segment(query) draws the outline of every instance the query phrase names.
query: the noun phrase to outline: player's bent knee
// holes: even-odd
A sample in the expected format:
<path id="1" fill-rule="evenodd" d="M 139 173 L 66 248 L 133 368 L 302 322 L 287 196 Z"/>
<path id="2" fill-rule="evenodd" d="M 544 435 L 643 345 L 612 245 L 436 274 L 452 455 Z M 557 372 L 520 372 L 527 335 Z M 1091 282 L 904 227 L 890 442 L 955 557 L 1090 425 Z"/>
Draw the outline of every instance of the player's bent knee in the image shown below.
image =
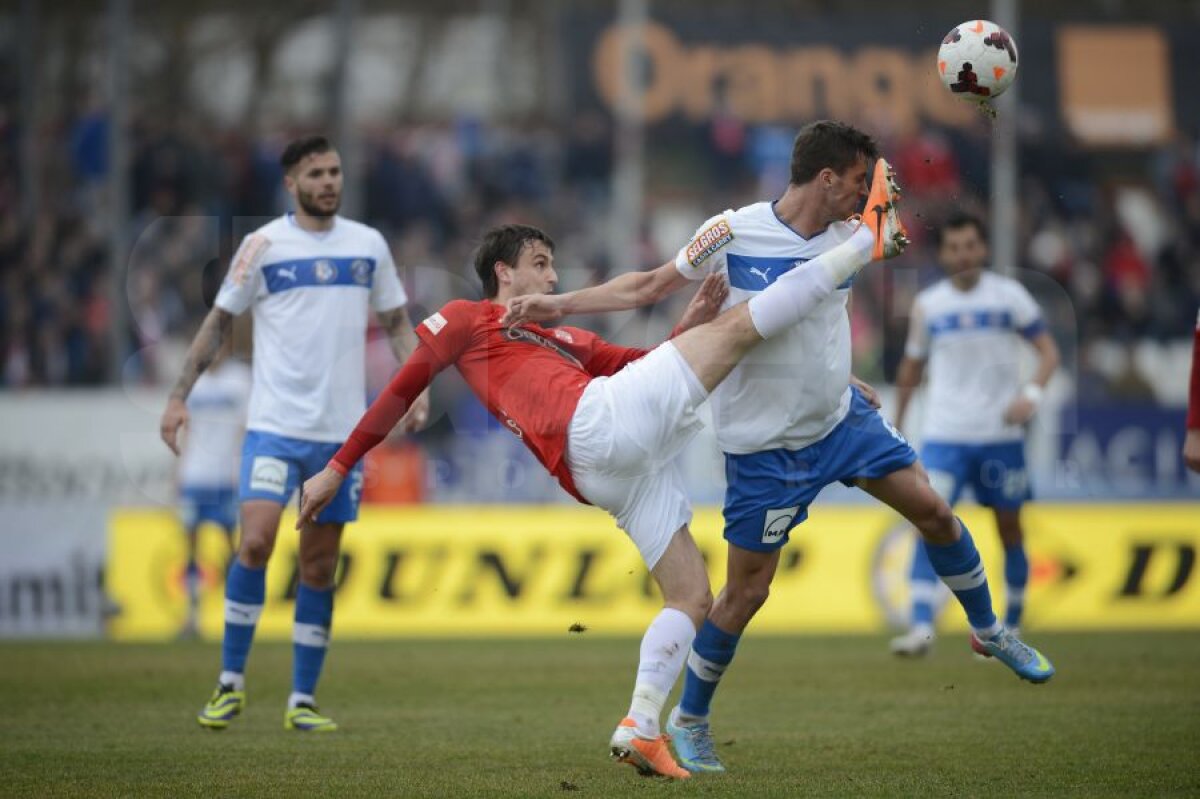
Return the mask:
<path id="1" fill-rule="evenodd" d="M 939 496 L 931 492 L 931 499 L 915 519 L 910 519 L 918 529 L 925 540 L 938 545 L 947 545 L 953 543 L 959 536 L 959 529 L 957 520 L 952 509 L 946 501 Z"/>
<path id="2" fill-rule="evenodd" d="M 315 588 L 324 589 L 333 585 L 336 571 L 337 558 L 323 558 L 317 561 L 300 564 L 300 579 L 305 585 Z"/>
<path id="3" fill-rule="evenodd" d="M 704 585 L 703 587 L 691 590 L 677 592 L 672 596 L 664 596 L 664 602 L 666 606 L 673 607 L 686 613 L 698 626 L 709 613 L 713 603 L 713 596 L 708 586 Z"/>
<path id="4" fill-rule="evenodd" d="M 274 549 L 274 536 L 258 536 L 247 534 L 243 539 L 239 552 L 239 558 L 244 565 L 253 568 L 263 568 L 267 563 Z"/>

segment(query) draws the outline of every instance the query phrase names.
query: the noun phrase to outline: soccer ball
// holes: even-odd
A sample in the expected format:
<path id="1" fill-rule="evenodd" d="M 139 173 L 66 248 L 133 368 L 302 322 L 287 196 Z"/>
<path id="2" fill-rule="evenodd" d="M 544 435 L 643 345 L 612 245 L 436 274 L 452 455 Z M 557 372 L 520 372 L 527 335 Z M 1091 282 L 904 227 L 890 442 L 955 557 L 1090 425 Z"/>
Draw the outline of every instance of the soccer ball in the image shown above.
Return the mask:
<path id="1" fill-rule="evenodd" d="M 946 35 L 939 50 L 937 67 L 943 84 L 957 97 L 979 103 L 986 103 L 1006 91 L 1015 79 L 1018 65 L 1018 54 L 1016 43 L 1007 31 L 992 22 L 984 20 L 975 20 L 959 24 Z"/>

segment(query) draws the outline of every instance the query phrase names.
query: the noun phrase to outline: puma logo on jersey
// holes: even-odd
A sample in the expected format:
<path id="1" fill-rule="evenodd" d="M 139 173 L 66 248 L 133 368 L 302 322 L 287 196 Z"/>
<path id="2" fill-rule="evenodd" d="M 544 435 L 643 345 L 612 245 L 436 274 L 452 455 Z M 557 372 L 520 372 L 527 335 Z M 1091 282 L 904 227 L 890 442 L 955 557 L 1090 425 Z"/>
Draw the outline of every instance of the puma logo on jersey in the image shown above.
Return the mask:
<path id="1" fill-rule="evenodd" d="M 285 277 L 294 282 L 298 279 L 297 278 L 295 273 L 296 267 L 294 266 L 283 268 L 276 269 L 278 276 Z"/>
<path id="2" fill-rule="evenodd" d="M 759 276 L 763 280 L 764 284 L 769 284 L 769 275 L 771 268 L 760 269 L 757 267 L 751 267 L 748 271 L 752 274 Z"/>

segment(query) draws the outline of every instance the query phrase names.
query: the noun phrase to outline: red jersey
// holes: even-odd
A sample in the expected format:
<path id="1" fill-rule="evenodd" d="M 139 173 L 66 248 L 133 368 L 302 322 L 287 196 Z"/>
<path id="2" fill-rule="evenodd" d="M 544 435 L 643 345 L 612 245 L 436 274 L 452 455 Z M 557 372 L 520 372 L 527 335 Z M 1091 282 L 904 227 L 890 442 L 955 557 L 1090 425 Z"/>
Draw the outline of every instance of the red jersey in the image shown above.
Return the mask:
<path id="1" fill-rule="evenodd" d="M 1196 329 L 1194 335 L 1189 397 L 1188 413 L 1186 426 L 1188 430 L 1200 430 L 1200 312 L 1198 312 Z"/>
<path id="2" fill-rule="evenodd" d="M 586 503 L 575 488 L 565 457 L 568 428 L 582 393 L 593 377 L 612 375 L 631 362 L 641 358 L 650 350 L 617 346 L 588 331 L 572 327 L 545 328 L 532 323 L 508 329 L 499 325 L 506 309 L 493 302 L 452 301 L 415 328 L 421 344 L 364 416 L 330 465 L 344 473 L 388 433 L 437 372 L 453 364 L 488 411 L 513 432 L 572 496 Z"/>

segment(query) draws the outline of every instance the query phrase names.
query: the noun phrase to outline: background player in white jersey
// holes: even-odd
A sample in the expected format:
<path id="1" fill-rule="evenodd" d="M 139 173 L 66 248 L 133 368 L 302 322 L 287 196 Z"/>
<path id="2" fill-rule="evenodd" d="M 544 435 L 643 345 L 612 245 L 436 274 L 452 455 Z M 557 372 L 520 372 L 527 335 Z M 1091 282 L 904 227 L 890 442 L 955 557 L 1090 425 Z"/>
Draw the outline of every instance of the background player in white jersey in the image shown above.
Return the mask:
<path id="1" fill-rule="evenodd" d="M 711 698 L 746 625 L 766 600 L 788 532 L 807 517 L 807 508 L 822 488 L 836 481 L 856 485 L 903 514 L 931 544 L 936 569 L 960 599 L 981 639 L 1023 678 L 1044 682 L 1054 673 L 1047 660 L 1012 636 L 995 617 L 985 576 L 970 534 L 931 487 L 910 446 L 878 413 L 874 392 L 850 376 L 849 284 L 848 280 L 809 315 L 754 348 L 712 394 L 713 415 L 726 464 L 725 536 L 729 544 L 727 582 L 692 645 L 683 696 L 667 724 L 683 766 L 693 771 L 722 771 L 707 722 Z M 727 274 L 730 290 L 726 306 L 755 299 L 785 274 L 804 271 L 806 263 L 847 239 L 858 224 L 881 225 L 889 207 L 868 202 L 864 220 L 847 222 L 867 196 L 868 161 L 876 159 L 871 188 L 891 178 L 870 137 L 847 124 L 821 120 L 801 128 L 794 143 L 789 186 L 782 197 L 709 218 L 674 260 L 648 272 L 624 274 L 602 285 L 561 295 L 524 297 L 511 300 L 508 321 L 558 318 L 567 314 L 621 310 L 654 303 L 690 282 L 716 272 Z"/>
<path id="2" fill-rule="evenodd" d="M 407 301 L 386 241 L 377 230 L 338 216 L 343 180 L 339 155 L 325 137 L 313 136 L 292 141 L 281 156 L 285 184 L 296 209 L 249 234 L 239 247 L 214 306 L 191 344 L 183 371 L 162 418 L 161 434 L 175 452 L 177 431 L 189 419 L 185 403 L 194 384 L 229 335 L 234 316 L 253 308 L 253 384 L 241 468 L 241 543 L 227 579 L 223 664 L 216 691 L 197 719 L 207 728 L 223 729 L 245 705 L 244 668 L 265 598 L 265 568 L 275 544 L 281 513 L 301 482 L 322 469 L 365 409 L 365 337 L 369 312 L 373 309 L 388 332 L 394 354 L 403 361 L 417 343 L 405 306 Z M 324 512 L 300 531 L 299 578 L 295 608 L 293 689 L 285 716 L 286 728 L 322 732 L 336 729 L 336 723 L 317 712 L 314 695 L 329 639 L 333 605 L 334 576 L 344 523 L 356 519 L 362 480 L 361 471 L 354 472 Z M 407 427 L 423 424 L 429 406 L 423 395 L 404 420 Z"/>
<path id="3" fill-rule="evenodd" d="M 1018 281 L 985 270 L 988 254 L 986 230 L 979 218 L 958 214 L 938 229 L 938 258 L 947 277 L 921 292 L 914 300 L 904 358 L 898 366 L 896 424 L 899 428 L 928 363 L 929 375 L 921 457 L 935 489 L 953 506 L 970 485 L 977 503 L 992 508 L 1004 548 L 1007 609 L 1005 624 L 1015 631 L 1020 626 L 1029 568 L 1020 517 L 1021 506 L 1031 498 L 1024 452 L 1024 425 L 1034 416 L 1046 385 L 1059 364 L 1059 353 L 1035 301 Z M 904 656 L 923 656 L 932 644 L 939 587 L 923 541 L 917 540 L 911 572 L 911 630 L 890 643 L 893 653 Z M 1021 385 L 1019 369 L 1021 339 L 1031 342 L 1039 358 L 1033 379 Z"/>
<path id="4" fill-rule="evenodd" d="M 188 604 L 187 615 L 182 631 L 183 637 L 194 637 L 197 631 L 198 611 L 202 579 L 196 557 L 198 531 L 205 522 L 219 526 L 226 534 L 232 557 L 237 519 L 237 483 L 251 381 L 250 369 L 244 362 L 230 356 L 231 342 L 226 342 L 216 360 L 196 382 L 187 399 L 189 426 L 180 455 L 178 471 L 179 511 L 187 542 L 187 562 L 185 576 Z"/>

